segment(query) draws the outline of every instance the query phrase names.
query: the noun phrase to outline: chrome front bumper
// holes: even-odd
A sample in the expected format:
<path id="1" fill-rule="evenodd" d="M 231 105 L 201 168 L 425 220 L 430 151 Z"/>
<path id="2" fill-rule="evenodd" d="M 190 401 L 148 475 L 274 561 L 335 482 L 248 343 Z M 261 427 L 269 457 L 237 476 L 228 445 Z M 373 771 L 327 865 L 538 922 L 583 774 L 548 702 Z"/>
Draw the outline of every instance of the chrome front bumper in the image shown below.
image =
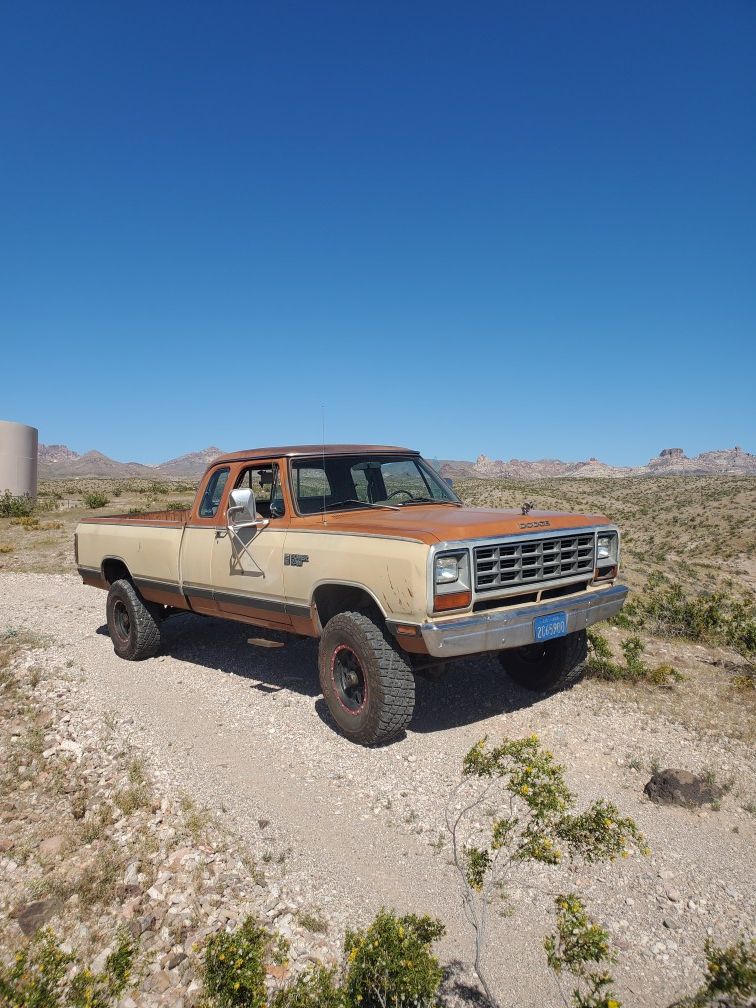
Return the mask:
<path id="1" fill-rule="evenodd" d="M 544 603 L 481 613 L 422 625 L 420 629 L 429 653 L 435 657 L 454 657 L 523 646 L 534 642 L 533 621 L 536 617 L 558 612 L 566 612 L 568 633 L 573 633 L 620 612 L 629 590 L 623 585 L 614 585 L 595 591 L 587 591 L 578 597 L 557 599 Z"/>

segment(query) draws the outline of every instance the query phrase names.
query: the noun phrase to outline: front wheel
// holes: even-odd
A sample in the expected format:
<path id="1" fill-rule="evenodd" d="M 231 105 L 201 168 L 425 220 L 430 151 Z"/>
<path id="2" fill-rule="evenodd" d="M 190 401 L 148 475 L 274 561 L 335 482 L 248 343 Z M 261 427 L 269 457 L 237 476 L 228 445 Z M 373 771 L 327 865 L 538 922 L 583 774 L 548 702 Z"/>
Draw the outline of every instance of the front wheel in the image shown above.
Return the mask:
<path id="1" fill-rule="evenodd" d="M 363 613 L 347 612 L 335 615 L 325 626 L 319 645 L 319 669 L 321 689 L 330 712 L 343 734 L 352 741 L 362 745 L 373 745 L 401 734 L 411 720 L 414 708 L 415 686 L 413 673 L 405 656 L 380 626 Z"/>
<path id="2" fill-rule="evenodd" d="M 113 582 L 109 590 L 106 603 L 107 625 L 115 652 L 119 657 L 129 660 L 141 660 L 152 657 L 158 653 L 161 637 L 159 620 L 160 607 L 142 599 L 131 582 L 125 579 L 120 579 Z"/>
<path id="3" fill-rule="evenodd" d="M 579 675 L 579 671 L 587 656 L 587 634 L 584 629 L 566 636 L 549 641 L 536 643 L 498 652 L 499 660 L 504 670 L 510 678 L 523 688 L 536 692 L 540 692 L 565 686 Z"/>

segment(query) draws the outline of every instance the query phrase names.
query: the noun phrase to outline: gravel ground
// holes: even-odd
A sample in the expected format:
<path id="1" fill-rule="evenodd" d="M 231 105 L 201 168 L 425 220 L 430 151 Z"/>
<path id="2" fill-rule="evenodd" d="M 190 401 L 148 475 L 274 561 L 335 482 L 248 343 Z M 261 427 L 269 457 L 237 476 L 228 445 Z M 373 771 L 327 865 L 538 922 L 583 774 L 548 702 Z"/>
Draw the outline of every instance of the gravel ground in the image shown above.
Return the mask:
<path id="1" fill-rule="evenodd" d="M 335 934 L 347 924 L 364 924 L 381 905 L 438 915 L 448 927 L 441 958 L 469 963 L 473 944 L 461 916 L 457 883 L 441 841 L 444 805 L 467 749 L 483 735 L 517 737 L 536 732 L 567 768 L 567 780 L 583 802 L 605 796 L 638 821 L 652 850 L 651 856 L 565 873 L 559 888 L 575 888 L 615 936 L 621 959 L 615 971 L 617 991 L 629 1005 L 662 1005 L 698 987 L 705 937 L 724 942 L 754 927 L 753 819 L 754 765 L 747 744 L 737 737 L 685 725 L 673 717 L 675 691 L 650 706 L 630 690 L 589 682 L 547 698 L 535 698 L 507 682 L 492 658 L 458 663 L 438 682 L 418 681 L 417 712 L 407 736 L 378 750 L 355 747 L 334 732 L 318 689 L 315 642 L 287 638 L 285 647 L 264 650 L 246 643 L 254 629 L 186 614 L 165 622 L 162 656 L 138 664 L 116 658 L 103 625 L 105 595 L 68 575 L 0 573 L 0 628 L 17 627 L 48 634 L 54 641 L 41 660 L 59 665 L 69 663 L 83 709 L 104 716 L 111 711 L 127 728 L 131 742 L 172 786 L 221 815 L 258 860 L 280 864 L 287 883 L 330 921 Z M 492 972 L 507 1002 L 526 1008 L 559 1002 L 540 943 L 552 926 L 551 899 L 533 890 L 515 900 L 513 916 L 494 920 L 490 943 Z M 735 779 L 720 808 L 695 811 L 652 805 L 642 794 L 652 760 L 664 766 L 713 770 L 720 780 Z M 544 873 L 533 880 L 553 889 L 554 881 Z"/>

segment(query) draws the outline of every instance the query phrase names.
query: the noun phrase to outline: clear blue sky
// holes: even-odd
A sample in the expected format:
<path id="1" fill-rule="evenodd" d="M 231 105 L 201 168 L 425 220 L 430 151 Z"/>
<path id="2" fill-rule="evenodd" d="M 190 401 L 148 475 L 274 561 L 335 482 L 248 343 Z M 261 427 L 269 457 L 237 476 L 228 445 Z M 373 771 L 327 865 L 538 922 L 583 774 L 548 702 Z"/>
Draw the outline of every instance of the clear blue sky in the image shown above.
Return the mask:
<path id="1" fill-rule="evenodd" d="M 214 443 L 226 449 L 319 439 L 325 403 L 327 439 L 407 443 L 433 457 L 600 457 L 615 463 L 640 463 L 667 445 L 695 451 L 738 444 L 756 451 L 756 3 L 749 0 L 423 2 L 48 2 L 7 0 L 0 10 L 0 417 L 36 424 L 42 440 L 151 463 Z"/>

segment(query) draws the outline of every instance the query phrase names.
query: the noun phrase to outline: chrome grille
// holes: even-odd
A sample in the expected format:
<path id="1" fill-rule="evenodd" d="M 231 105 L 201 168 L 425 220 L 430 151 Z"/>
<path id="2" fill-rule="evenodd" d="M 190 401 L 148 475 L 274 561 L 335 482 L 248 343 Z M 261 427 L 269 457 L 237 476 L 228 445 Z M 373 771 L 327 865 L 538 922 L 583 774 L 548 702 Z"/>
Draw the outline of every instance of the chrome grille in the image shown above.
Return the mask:
<path id="1" fill-rule="evenodd" d="M 595 537 L 593 532 L 532 540 L 505 542 L 474 548 L 475 583 L 476 591 L 484 592 L 584 575 L 593 576 Z"/>

